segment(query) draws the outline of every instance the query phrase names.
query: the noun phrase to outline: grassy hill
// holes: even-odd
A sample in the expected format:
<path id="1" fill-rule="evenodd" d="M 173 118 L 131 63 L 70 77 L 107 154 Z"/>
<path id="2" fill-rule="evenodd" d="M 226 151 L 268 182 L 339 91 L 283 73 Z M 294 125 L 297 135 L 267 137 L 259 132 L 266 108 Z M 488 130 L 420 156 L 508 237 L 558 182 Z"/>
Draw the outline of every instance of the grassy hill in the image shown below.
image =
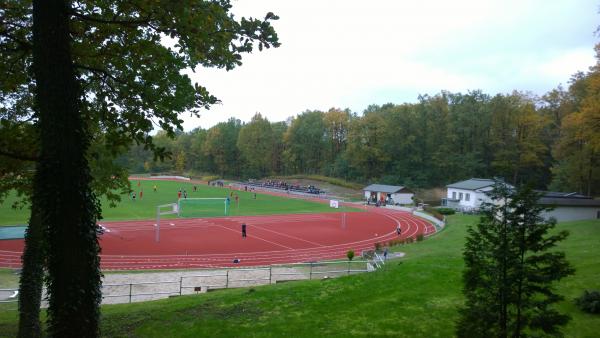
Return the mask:
<path id="1" fill-rule="evenodd" d="M 193 189 L 193 184 L 184 182 L 166 181 L 147 181 L 141 180 L 139 188 L 136 181 L 131 182 L 132 189 L 136 192 L 137 196 L 136 200 L 132 200 L 127 194 L 121 196 L 122 200 L 115 208 L 110 208 L 107 200 L 102 200 L 104 220 L 119 220 L 152 219 L 156 217 L 156 206 L 164 204 L 173 203 L 177 201 L 179 189 L 186 190 L 189 198 L 224 198 L 230 195 L 231 189 L 211 187 L 204 185 L 196 185 L 198 189 L 195 193 Z M 257 193 L 256 200 L 251 192 L 235 191 L 239 196 L 239 206 L 236 206 L 235 200 L 231 197 L 230 215 L 257 215 L 325 212 L 335 212 L 343 210 L 352 211 L 360 211 L 352 208 L 332 209 L 325 203 L 320 203 L 297 199 L 293 199 Z M 25 208 L 16 210 L 11 208 L 16 196 L 12 195 L 0 206 L 0 225 L 26 224 L 29 215 L 29 209 Z M 217 214 L 210 213 L 204 216 L 221 216 L 221 213 Z M 143 188 L 143 198 L 139 199 L 139 193 Z M 157 192 L 153 192 L 153 186 L 157 184 Z"/>
<path id="2" fill-rule="evenodd" d="M 295 282 L 245 289 L 231 289 L 198 296 L 189 296 L 147 303 L 102 306 L 102 325 L 103 335 L 109 337 L 239 337 L 243 336 L 262 337 L 312 337 L 319 336 L 350 337 L 398 336 L 403 337 L 449 337 L 453 335 L 457 309 L 463 302 L 461 291 L 462 251 L 466 226 L 478 220 L 472 216 L 452 216 L 446 229 L 428 240 L 398 248 L 408 254 L 402 261 L 391 261 L 382 271 L 330 280 Z M 600 330 L 600 317 L 582 313 L 573 304 L 572 299 L 580 295 L 584 289 L 600 289 L 600 261 L 597 257 L 600 240 L 600 221 L 584 221 L 560 224 L 558 229 L 570 229 L 571 235 L 560 247 L 577 270 L 576 275 L 567 278 L 557 285 L 558 291 L 567 297 L 559 306 L 560 310 L 568 313 L 574 318 L 564 330 L 566 337 L 597 337 Z M 16 311 L 1 311 L 0 316 L 0 332 L 12 337 L 16 331 Z"/>

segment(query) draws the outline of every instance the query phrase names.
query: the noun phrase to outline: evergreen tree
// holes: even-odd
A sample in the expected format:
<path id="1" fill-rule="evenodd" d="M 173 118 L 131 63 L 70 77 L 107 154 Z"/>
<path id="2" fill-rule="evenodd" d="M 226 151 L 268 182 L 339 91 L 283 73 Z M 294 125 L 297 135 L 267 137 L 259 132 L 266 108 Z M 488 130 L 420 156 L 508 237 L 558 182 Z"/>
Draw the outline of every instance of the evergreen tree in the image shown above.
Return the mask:
<path id="1" fill-rule="evenodd" d="M 565 231 L 549 235 L 556 223 L 553 219 L 547 220 L 542 217 L 543 212 L 549 209 L 536 204 L 540 195 L 529 188 L 524 188 L 516 191 L 498 182 L 491 194 L 492 203 L 486 203 L 480 223 L 468 229 L 468 235 L 464 253 L 466 268 L 463 276 L 466 305 L 460 312 L 457 330 L 458 337 L 517 337 L 538 336 L 542 334 L 560 336 L 559 328 L 568 322 L 569 317 L 558 312 L 552 308 L 553 304 L 563 299 L 560 295 L 554 294 L 553 283 L 575 272 L 565 258 L 564 253 L 554 250 L 557 243 L 565 239 L 569 233 Z"/>

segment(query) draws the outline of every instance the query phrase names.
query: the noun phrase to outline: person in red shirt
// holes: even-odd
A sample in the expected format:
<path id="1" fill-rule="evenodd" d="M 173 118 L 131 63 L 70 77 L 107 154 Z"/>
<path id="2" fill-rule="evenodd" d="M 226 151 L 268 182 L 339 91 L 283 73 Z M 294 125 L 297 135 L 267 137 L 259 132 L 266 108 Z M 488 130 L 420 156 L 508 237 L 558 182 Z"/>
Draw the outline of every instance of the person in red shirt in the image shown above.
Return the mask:
<path id="1" fill-rule="evenodd" d="M 140 201 L 142 199 L 143 195 L 143 190 L 140 190 L 139 197 Z"/>
<path id="2" fill-rule="evenodd" d="M 181 199 L 182 192 L 180 190 L 178 193 L 178 199 Z"/>

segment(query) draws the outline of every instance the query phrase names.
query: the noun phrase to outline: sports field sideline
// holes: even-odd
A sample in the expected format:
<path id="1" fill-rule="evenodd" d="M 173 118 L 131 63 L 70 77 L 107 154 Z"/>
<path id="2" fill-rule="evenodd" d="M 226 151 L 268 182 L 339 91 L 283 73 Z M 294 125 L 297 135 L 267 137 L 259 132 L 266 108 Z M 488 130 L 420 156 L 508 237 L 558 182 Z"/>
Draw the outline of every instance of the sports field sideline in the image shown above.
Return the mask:
<path id="1" fill-rule="evenodd" d="M 106 217 L 99 222 L 105 231 L 100 238 L 103 269 L 169 269 L 231 266 L 234 258 L 242 259 L 240 265 L 250 266 L 343 258 L 348 250 L 354 250 L 358 255 L 361 251 L 372 249 L 375 244 L 397 239 L 396 228 L 401 227 L 402 238 L 415 237 L 419 234 L 430 235 L 437 231 L 433 225 L 407 212 L 372 207 L 368 209 L 343 206 L 338 209 L 330 208 L 328 203 L 257 193 L 220 188 L 180 181 L 152 180 L 132 180 L 132 186 L 137 192 L 136 200 L 126 195 L 117 207 L 105 210 Z M 229 215 L 222 214 L 224 208 L 215 209 L 218 214 L 207 214 L 200 218 L 166 219 L 157 226 L 156 221 L 156 205 L 176 202 L 180 190 L 187 193 L 188 198 L 231 198 Z M 0 267 L 19 267 L 23 243 L 22 238 L 14 238 L 0 241 Z M 248 238 L 242 239 L 240 231 L 241 224 L 247 224 L 249 228 Z M 20 210 L 22 220 L 26 217 L 25 210 Z M 237 195 L 239 203 L 234 202 Z"/>
<path id="2" fill-rule="evenodd" d="M 361 211 L 361 209 L 346 207 L 338 209 L 331 209 L 328 204 L 298 199 L 293 199 L 257 192 L 255 200 L 253 192 L 233 191 L 229 189 L 209 186 L 205 183 L 192 183 L 188 181 L 158 180 L 140 180 L 130 180 L 132 189 L 136 194 L 136 199 L 132 200 L 128 194 L 121 195 L 121 199 L 116 208 L 110 208 L 107 200 L 102 199 L 102 213 L 104 221 L 131 220 L 152 219 L 156 218 L 156 206 L 177 202 L 179 189 L 185 190 L 189 198 L 225 198 L 230 195 L 231 200 L 229 216 L 257 215 L 313 213 L 344 211 Z M 29 216 L 29 208 L 15 209 L 10 207 L 17 198 L 13 193 L 0 207 L 0 226 L 26 224 Z M 239 196 L 239 205 L 235 203 L 235 199 L 231 196 L 231 192 Z M 224 216 L 220 214 L 207 214 L 206 217 Z M 155 193 L 153 189 L 154 185 L 158 186 Z M 197 191 L 192 191 L 195 184 Z M 141 199 L 139 193 L 143 192 Z M 164 218 L 174 217 L 168 215 Z"/>

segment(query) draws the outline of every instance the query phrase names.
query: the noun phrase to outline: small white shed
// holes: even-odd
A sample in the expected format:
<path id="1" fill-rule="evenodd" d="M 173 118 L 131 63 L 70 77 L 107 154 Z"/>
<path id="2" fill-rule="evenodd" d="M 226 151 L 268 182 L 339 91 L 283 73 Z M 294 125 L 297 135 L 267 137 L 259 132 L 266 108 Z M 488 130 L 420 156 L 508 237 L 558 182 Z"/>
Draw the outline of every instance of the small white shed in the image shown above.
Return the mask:
<path id="1" fill-rule="evenodd" d="M 404 205 L 413 203 L 414 192 L 407 188 L 403 186 L 396 186 L 376 184 L 371 184 L 363 189 L 365 199 L 370 202 L 374 203 L 378 201 L 383 202 L 390 204 L 400 204 Z"/>

